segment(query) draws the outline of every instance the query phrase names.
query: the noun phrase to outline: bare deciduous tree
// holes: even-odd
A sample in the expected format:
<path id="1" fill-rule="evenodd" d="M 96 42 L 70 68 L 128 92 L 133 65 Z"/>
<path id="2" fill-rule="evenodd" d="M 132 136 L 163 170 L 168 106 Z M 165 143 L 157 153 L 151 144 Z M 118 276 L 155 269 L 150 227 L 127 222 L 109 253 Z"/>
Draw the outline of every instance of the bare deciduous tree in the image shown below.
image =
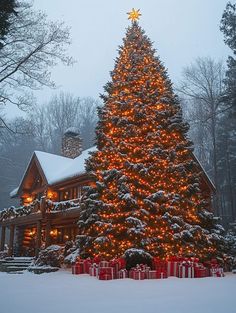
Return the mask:
<path id="1" fill-rule="evenodd" d="M 35 130 L 35 137 L 40 148 L 45 151 L 49 151 L 55 153 L 60 153 L 61 140 L 66 129 L 70 127 L 77 127 L 80 131 L 83 142 L 83 148 L 85 149 L 94 145 L 95 129 L 97 121 L 97 112 L 96 112 L 99 102 L 89 97 L 80 99 L 75 97 L 68 93 L 61 92 L 60 94 L 53 97 L 46 105 L 39 107 L 35 107 L 30 114 L 30 120 L 31 120 Z"/>
<path id="2" fill-rule="evenodd" d="M 17 15 L 12 14 L 9 18 L 9 26 L 7 35 L 0 50 L 0 105 L 4 105 L 8 103 L 12 103 L 22 109 L 26 109 L 32 102 L 32 95 L 29 94 L 29 91 L 38 89 L 44 86 L 54 87 L 55 85 L 50 76 L 50 68 L 61 62 L 66 65 L 72 64 L 73 60 L 67 56 L 66 47 L 70 42 L 69 37 L 69 29 L 61 22 L 51 22 L 47 20 L 47 16 L 43 13 L 32 10 L 32 3 L 28 3 L 24 1 L 18 2 Z M 5 127 L 6 125 L 2 117 L 0 121 L 0 126 Z"/>
<path id="3" fill-rule="evenodd" d="M 86 97 L 88 98 L 82 98 L 79 103 L 79 115 L 80 125 L 81 135 L 84 141 L 83 146 L 84 148 L 88 148 L 94 145 L 95 143 L 95 129 L 97 122 L 98 118 L 97 113 L 97 107 L 101 105 L 99 101 L 92 98 L 90 97 Z"/>
<path id="4" fill-rule="evenodd" d="M 17 203 L 10 199 L 9 193 L 18 185 L 28 163 L 32 153 L 37 148 L 34 137 L 32 131 L 32 123 L 22 118 L 17 118 L 10 122 L 9 123 L 9 127 L 16 131 L 10 132 L 5 128 L 0 129 L 0 194 L 0 210 L 9 205 Z"/>
<path id="5" fill-rule="evenodd" d="M 203 129 L 206 131 L 205 136 L 209 138 L 206 149 L 211 152 L 209 155 L 212 160 L 211 164 L 212 164 L 211 172 L 216 186 L 218 187 L 219 183 L 218 179 L 217 162 L 217 143 L 216 139 L 217 129 L 217 120 L 218 116 L 222 110 L 222 105 L 221 98 L 224 86 L 223 83 L 225 71 L 222 60 L 217 62 L 210 58 L 198 58 L 194 63 L 184 69 L 182 81 L 178 90 L 180 93 L 190 105 L 188 106 L 188 110 L 197 113 L 196 120 L 194 120 L 192 115 L 190 121 L 193 126 L 194 122 L 198 124 L 197 131 L 199 136 Z"/>

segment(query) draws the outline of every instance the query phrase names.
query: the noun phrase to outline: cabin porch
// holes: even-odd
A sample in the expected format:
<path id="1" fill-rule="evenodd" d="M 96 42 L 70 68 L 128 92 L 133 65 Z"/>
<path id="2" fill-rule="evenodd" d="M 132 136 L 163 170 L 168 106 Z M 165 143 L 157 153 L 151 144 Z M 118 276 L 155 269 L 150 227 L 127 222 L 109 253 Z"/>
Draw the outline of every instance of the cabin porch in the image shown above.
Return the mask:
<path id="1" fill-rule="evenodd" d="M 6 238 L 6 230 L 10 229 L 8 256 L 37 256 L 41 248 L 46 247 L 52 244 L 63 244 L 69 240 L 75 240 L 77 233 L 77 222 L 80 212 L 80 199 L 58 202 L 54 202 L 44 197 L 20 208 L 11 208 L 3 210 L 0 214 L 1 237 L 0 250 L 3 251 L 5 246 Z"/>

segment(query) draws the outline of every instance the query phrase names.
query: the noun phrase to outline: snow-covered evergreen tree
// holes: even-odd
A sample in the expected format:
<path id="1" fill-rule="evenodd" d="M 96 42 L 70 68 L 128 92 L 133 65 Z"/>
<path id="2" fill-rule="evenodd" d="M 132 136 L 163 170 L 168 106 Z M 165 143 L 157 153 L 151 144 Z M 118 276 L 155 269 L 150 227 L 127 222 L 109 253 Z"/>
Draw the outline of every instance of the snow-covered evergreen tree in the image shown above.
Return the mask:
<path id="1" fill-rule="evenodd" d="M 232 223 L 231 223 L 229 228 L 226 234 L 226 239 L 229 246 L 229 255 L 233 256 L 235 259 L 235 268 L 236 266 L 236 221 Z"/>
<path id="2" fill-rule="evenodd" d="M 232 222 L 236 219 L 236 198 L 235 194 L 236 182 L 236 107 L 236 3 L 228 2 L 222 16 L 220 29 L 224 36 L 224 42 L 231 50 L 231 54 L 228 58 L 226 76 L 224 82 L 225 89 L 222 97 L 222 101 L 224 105 L 223 112 L 219 115 L 218 140 L 218 152 L 219 158 L 218 162 L 219 172 L 219 177 L 221 184 L 222 205 L 224 213 L 226 216 L 225 220 Z"/>
<path id="3" fill-rule="evenodd" d="M 216 254 L 223 241 L 221 236 L 222 230 L 221 226 L 217 225 L 213 214 L 209 212 L 210 204 L 200 189 L 199 178 L 201 174 L 192 154 L 192 144 L 187 137 L 188 125 L 183 122 L 181 109 L 177 98 L 173 92 L 171 83 L 163 65 L 155 53 L 151 42 L 137 22 L 133 21 L 128 30 L 111 75 L 112 80 L 105 87 L 106 94 L 102 96 L 105 105 L 99 109 L 99 121 L 97 129 L 97 143 L 98 151 L 92 154 L 87 163 L 87 170 L 93 174 L 96 183 L 86 189 L 81 206 L 82 210 L 80 219 L 78 223 L 80 232 L 78 239 L 81 257 L 99 255 L 108 259 L 115 256 L 121 256 L 128 250 L 132 248 L 141 250 L 152 255 L 163 257 L 174 255 L 195 255 L 201 258 L 207 258 Z"/>
<path id="4" fill-rule="evenodd" d="M 226 88 L 225 99 L 232 107 L 232 112 L 235 118 L 236 112 L 236 21 L 235 23 L 236 17 L 236 3 L 228 2 L 222 16 L 220 29 L 224 36 L 224 41 L 227 46 L 232 50 L 233 56 L 229 56 L 227 61 L 228 69 L 227 69 L 225 82 Z"/>

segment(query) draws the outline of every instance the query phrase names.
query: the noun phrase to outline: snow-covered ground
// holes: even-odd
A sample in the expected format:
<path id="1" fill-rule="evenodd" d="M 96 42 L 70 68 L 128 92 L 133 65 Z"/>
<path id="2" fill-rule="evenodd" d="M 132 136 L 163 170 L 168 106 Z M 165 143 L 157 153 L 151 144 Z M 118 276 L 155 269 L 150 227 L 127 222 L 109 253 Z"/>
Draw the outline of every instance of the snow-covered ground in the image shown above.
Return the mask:
<path id="1" fill-rule="evenodd" d="M 223 278 L 182 279 L 174 278 L 169 278 L 165 280 L 152 280 L 136 281 L 129 279 L 106 281 L 100 281 L 87 275 L 71 275 L 69 271 L 61 271 L 54 273 L 37 275 L 27 272 L 23 274 L 12 274 L 0 273 L 0 313 L 7 313 L 84 313 L 150 313 L 236 313 L 235 297 L 236 293 L 236 274 L 229 274 Z"/>

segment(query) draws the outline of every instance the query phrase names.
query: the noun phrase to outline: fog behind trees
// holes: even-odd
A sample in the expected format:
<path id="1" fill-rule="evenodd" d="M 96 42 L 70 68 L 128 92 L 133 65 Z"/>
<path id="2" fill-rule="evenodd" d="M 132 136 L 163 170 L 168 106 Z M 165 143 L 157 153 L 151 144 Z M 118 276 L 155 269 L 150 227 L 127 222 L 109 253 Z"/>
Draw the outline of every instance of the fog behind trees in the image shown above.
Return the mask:
<path id="1" fill-rule="evenodd" d="M 70 127 L 75 127 L 79 129 L 81 136 L 83 149 L 87 149 L 95 144 L 95 129 L 97 121 L 97 108 L 100 102 L 90 97 L 79 99 L 68 93 L 61 93 L 53 97 L 48 103 L 40 107 L 36 106 L 31 109 L 26 118 L 17 118 L 12 120 L 8 125 L 11 131 L 7 128 L 0 128 L 0 209 L 13 205 L 19 205 L 19 200 L 10 199 L 9 192 L 17 187 L 20 181 L 34 151 L 38 150 L 61 155 L 61 142 L 64 132 Z"/>

